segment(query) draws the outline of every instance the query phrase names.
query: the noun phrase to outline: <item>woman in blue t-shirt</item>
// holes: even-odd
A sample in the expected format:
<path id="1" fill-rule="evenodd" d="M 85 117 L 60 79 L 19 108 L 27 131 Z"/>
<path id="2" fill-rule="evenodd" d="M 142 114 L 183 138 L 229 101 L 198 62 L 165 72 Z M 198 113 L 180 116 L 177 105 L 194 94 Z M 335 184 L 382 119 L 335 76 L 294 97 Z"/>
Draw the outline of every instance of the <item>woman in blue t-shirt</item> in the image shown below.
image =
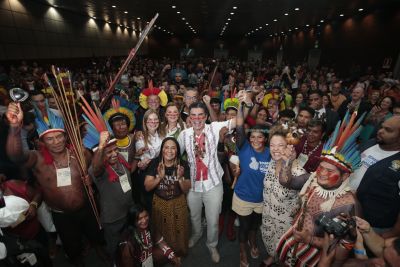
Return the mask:
<path id="1" fill-rule="evenodd" d="M 237 116 L 237 140 L 238 154 L 240 162 L 240 175 L 235 186 L 232 204 L 232 210 L 238 214 L 240 224 L 239 231 L 240 253 L 240 266 L 243 267 L 249 266 L 247 255 L 247 243 L 250 247 L 250 253 L 252 258 L 258 258 L 259 252 L 256 242 L 256 232 L 261 222 L 261 218 L 263 203 L 263 182 L 268 166 L 270 159 L 270 153 L 266 145 L 268 138 L 267 129 L 263 126 L 257 125 L 250 129 L 249 140 L 246 139 L 244 128 L 244 117 L 243 113 L 248 113 L 248 104 L 241 104 Z"/>

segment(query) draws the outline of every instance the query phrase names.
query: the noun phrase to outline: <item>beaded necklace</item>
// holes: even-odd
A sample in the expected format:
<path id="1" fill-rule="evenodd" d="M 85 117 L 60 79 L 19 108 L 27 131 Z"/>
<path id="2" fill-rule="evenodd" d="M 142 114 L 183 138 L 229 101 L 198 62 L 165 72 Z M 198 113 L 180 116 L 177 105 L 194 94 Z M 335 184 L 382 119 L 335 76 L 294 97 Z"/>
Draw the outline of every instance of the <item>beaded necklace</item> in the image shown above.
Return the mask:
<path id="1" fill-rule="evenodd" d="M 314 149 L 308 152 L 307 150 L 308 144 L 307 140 L 305 140 L 305 142 L 301 153 L 302 153 L 308 156 L 309 155 L 314 153 L 319 147 L 322 144 L 321 141 L 319 141 L 318 145 L 314 147 Z"/>

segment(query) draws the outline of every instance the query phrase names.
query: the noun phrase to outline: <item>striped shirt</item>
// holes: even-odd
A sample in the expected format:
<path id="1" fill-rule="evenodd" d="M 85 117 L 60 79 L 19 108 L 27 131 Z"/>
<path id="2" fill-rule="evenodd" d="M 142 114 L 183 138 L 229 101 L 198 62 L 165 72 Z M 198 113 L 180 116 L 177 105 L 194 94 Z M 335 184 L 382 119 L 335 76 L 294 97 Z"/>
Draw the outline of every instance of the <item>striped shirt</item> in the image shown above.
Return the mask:
<path id="1" fill-rule="evenodd" d="M 213 122 L 210 124 L 206 124 L 203 130 L 205 137 L 205 154 L 202 162 L 207 166 L 208 170 L 207 179 L 196 181 L 196 163 L 194 142 L 195 134 L 192 127 L 184 130 L 179 134 L 178 140 L 181 150 L 181 154 L 186 150 L 188 163 L 190 168 L 190 174 L 192 186 L 191 190 L 195 192 L 205 192 L 210 190 L 222 182 L 221 181 L 224 172 L 218 160 L 218 152 L 217 150 L 219 138 L 219 133 L 222 128 L 227 127 L 230 131 L 231 121 L 217 122 Z"/>

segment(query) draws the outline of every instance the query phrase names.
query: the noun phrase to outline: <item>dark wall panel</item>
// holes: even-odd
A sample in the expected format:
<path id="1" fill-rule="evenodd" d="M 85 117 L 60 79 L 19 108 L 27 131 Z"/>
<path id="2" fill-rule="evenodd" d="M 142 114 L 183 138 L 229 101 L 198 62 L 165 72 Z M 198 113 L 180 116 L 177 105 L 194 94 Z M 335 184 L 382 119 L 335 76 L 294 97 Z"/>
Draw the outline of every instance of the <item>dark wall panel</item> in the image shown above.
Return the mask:
<path id="1" fill-rule="evenodd" d="M 137 35 L 127 30 L 123 30 L 115 25 L 108 25 L 101 21 L 94 20 L 80 14 L 70 12 L 62 9 L 50 7 L 34 1 L 26 0 L 0 0 L 0 44 L 0 60 L 67 58 L 101 56 L 123 56 L 127 55 L 130 49 L 135 46 L 138 39 Z M 147 54 L 148 49 L 146 40 L 142 45 L 139 54 Z"/>

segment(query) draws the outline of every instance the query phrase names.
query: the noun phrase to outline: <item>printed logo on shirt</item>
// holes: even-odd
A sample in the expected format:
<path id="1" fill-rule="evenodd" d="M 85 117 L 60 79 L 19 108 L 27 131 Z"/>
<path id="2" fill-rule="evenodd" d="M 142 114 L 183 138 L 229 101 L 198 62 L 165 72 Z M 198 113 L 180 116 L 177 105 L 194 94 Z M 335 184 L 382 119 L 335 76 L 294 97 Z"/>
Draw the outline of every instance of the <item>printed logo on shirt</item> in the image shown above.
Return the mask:
<path id="1" fill-rule="evenodd" d="M 259 162 L 259 166 L 260 164 L 259 169 L 260 171 L 265 174 L 266 173 L 268 168 L 269 162 Z"/>
<path id="2" fill-rule="evenodd" d="M 392 170 L 398 172 L 400 169 L 400 160 L 393 160 L 391 163 L 391 167 L 388 167 Z"/>
<path id="3" fill-rule="evenodd" d="M 371 155 L 367 156 L 364 160 L 363 158 L 362 165 L 363 165 L 367 168 L 368 168 L 377 162 L 378 160 Z"/>
<path id="4" fill-rule="evenodd" d="M 259 168 L 259 163 L 256 159 L 255 157 L 251 157 L 250 159 L 251 161 L 249 165 L 249 169 L 250 168 L 254 170 L 258 170 Z"/>

